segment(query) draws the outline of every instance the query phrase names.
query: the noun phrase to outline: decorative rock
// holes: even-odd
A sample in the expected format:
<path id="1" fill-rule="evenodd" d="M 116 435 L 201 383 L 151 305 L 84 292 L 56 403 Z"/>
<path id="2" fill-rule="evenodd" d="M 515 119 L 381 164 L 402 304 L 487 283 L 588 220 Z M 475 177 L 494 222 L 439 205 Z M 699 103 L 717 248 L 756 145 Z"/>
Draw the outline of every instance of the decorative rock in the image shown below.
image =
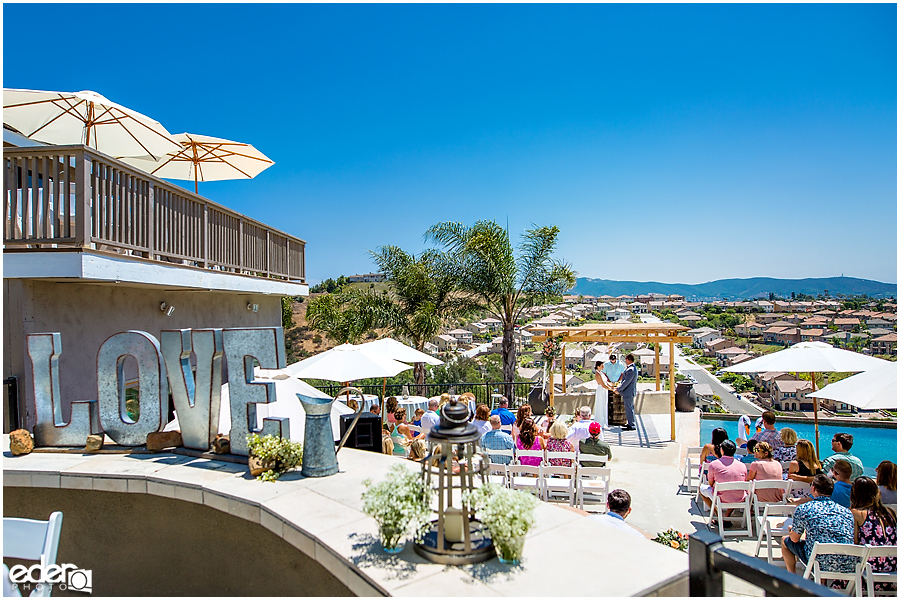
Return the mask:
<path id="1" fill-rule="evenodd" d="M 256 456 L 251 454 L 248 460 L 248 464 L 251 475 L 255 477 L 260 475 L 265 472 L 272 469 L 275 465 L 275 459 L 271 459 L 263 460 Z"/>
<path id="2" fill-rule="evenodd" d="M 230 454 L 230 439 L 226 436 L 222 434 L 218 434 L 214 440 L 213 445 L 214 452 L 217 454 Z"/>
<path id="3" fill-rule="evenodd" d="M 18 429 L 10 433 L 10 450 L 13 455 L 22 455 L 31 453 L 34 447 L 34 443 L 30 433 L 24 429 Z"/>
<path id="4" fill-rule="evenodd" d="M 180 431 L 167 431 L 165 432 L 156 432 L 148 434 L 146 445 L 148 450 L 153 451 L 159 451 L 168 448 L 182 446 L 183 443 Z"/>
<path id="5" fill-rule="evenodd" d="M 102 449 L 104 442 L 104 434 L 96 434 L 94 435 L 89 435 L 87 438 L 85 450 L 87 452 L 94 452 Z"/>

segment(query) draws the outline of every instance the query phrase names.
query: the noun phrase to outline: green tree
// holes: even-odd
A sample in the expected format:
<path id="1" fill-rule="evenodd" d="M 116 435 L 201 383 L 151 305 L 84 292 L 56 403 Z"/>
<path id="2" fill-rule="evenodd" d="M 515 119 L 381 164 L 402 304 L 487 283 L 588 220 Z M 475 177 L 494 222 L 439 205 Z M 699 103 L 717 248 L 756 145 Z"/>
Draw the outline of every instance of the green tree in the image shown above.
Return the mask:
<path id="1" fill-rule="evenodd" d="M 310 300 L 306 315 L 310 328 L 323 333 L 329 338 L 339 343 L 359 343 L 377 325 L 377 314 L 373 307 L 376 303 L 375 294 L 369 291 L 350 290 L 320 295 Z"/>
<path id="2" fill-rule="evenodd" d="M 560 296 L 575 285 L 575 273 L 569 264 L 552 257 L 560 230 L 555 226 L 534 227 L 524 232 L 516 254 L 507 231 L 493 221 L 478 221 L 471 228 L 455 222 L 438 223 L 429 229 L 425 237 L 444 246 L 450 267 L 457 281 L 459 289 L 474 308 L 486 311 L 501 321 L 503 332 L 502 350 L 504 382 L 514 382 L 516 373 L 516 362 L 513 334 L 516 322 L 524 310 L 540 303 L 549 296 Z M 512 397 L 512 385 L 505 390 L 508 397 Z"/>
<path id="3" fill-rule="evenodd" d="M 292 310 L 292 298 L 287 296 L 281 298 L 282 312 L 282 326 L 285 331 L 293 327 Z"/>
<path id="4" fill-rule="evenodd" d="M 456 287 L 456 277 L 444 254 L 430 249 L 416 257 L 395 246 L 386 246 L 372 253 L 372 257 L 391 285 L 391 293 L 370 298 L 378 327 L 387 327 L 397 336 L 410 343 L 419 351 L 423 351 L 425 343 L 440 332 L 445 323 L 462 314 L 469 304 L 454 294 Z M 425 384 L 425 363 L 415 363 L 414 368 L 414 381 L 420 386 Z"/>

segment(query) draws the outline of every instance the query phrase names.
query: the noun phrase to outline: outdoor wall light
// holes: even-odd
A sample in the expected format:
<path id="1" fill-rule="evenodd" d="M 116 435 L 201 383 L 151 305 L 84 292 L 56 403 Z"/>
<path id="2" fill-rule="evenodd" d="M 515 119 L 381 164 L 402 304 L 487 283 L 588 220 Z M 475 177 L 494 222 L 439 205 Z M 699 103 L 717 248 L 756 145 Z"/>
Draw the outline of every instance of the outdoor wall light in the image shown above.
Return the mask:
<path id="1" fill-rule="evenodd" d="M 167 304 L 166 302 L 161 302 L 159 306 L 160 310 L 167 316 L 171 316 L 175 309 L 175 307 Z"/>
<path id="2" fill-rule="evenodd" d="M 248 303 L 247 306 L 247 310 L 252 312 L 257 313 L 259 309 L 259 305 L 254 303 Z"/>

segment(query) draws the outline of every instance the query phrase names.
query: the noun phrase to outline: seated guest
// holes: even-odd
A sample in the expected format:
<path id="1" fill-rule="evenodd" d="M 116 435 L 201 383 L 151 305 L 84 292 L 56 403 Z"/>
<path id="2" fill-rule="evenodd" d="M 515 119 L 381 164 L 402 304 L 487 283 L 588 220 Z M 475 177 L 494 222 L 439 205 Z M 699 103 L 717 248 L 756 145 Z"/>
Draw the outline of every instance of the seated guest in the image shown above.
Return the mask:
<path id="1" fill-rule="evenodd" d="M 876 470 L 876 479 L 881 495 L 881 499 L 884 504 L 897 504 L 897 465 L 889 460 L 885 460 L 880 463 Z"/>
<path id="2" fill-rule="evenodd" d="M 516 416 L 508 410 L 509 400 L 503 395 L 498 402 L 498 407 L 489 413 L 493 416 L 496 415 L 500 417 L 501 425 L 504 426 L 515 424 L 516 420 Z"/>
<path id="3" fill-rule="evenodd" d="M 441 408 L 448 403 L 449 403 L 452 398 L 449 393 L 444 393 L 440 395 L 438 408 L 435 413 L 440 416 L 441 412 Z"/>
<path id="4" fill-rule="evenodd" d="M 501 420 L 499 415 L 491 415 L 489 420 L 492 430 L 485 434 L 481 439 L 480 443 L 486 454 L 491 450 L 511 450 L 515 448 L 515 443 L 512 437 L 507 433 L 501 430 Z M 512 461 L 512 456 L 496 455 L 489 455 L 490 462 L 501 464 L 508 464 Z"/>
<path id="5" fill-rule="evenodd" d="M 385 404 L 385 422 L 389 425 L 388 429 L 393 432 L 396 422 L 394 414 L 399 407 L 399 405 L 396 397 L 392 396 L 386 399 Z"/>
<path id="6" fill-rule="evenodd" d="M 734 441 L 726 440 L 720 444 L 722 455 L 721 459 L 709 463 L 707 474 L 708 484 L 701 484 L 700 489 L 701 496 L 708 507 L 712 506 L 713 494 L 715 483 L 719 482 L 723 483 L 732 482 L 746 481 L 747 466 L 734 458 L 736 447 Z M 727 503 L 734 503 L 742 501 L 747 494 L 741 490 L 720 492 L 721 501 Z"/>
<path id="7" fill-rule="evenodd" d="M 407 447 L 409 443 L 413 439 L 413 435 L 406 422 L 406 408 L 401 407 L 396 410 L 394 414 L 396 426 L 391 435 L 395 445 L 393 454 L 405 456 L 407 452 Z"/>
<path id="8" fill-rule="evenodd" d="M 797 451 L 797 458 L 791 462 L 788 472 L 788 479 L 804 483 L 811 483 L 815 475 L 824 473 L 822 466 L 817 457 L 812 442 L 808 440 L 802 439 L 796 443 Z"/>
<path id="9" fill-rule="evenodd" d="M 792 461 L 796 459 L 796 445 L 798 438 L 796 431 L 788 427 L 786 427 L 780 430 L 780 435 L 783 445 L 781 448 L 773 449 L 773 458 L 778 461 L 782 462 L 787 461 Z"/>
<path id="10" fill-rule="evenodd" d="M 417 427 L 421 427 L 421 419 L 425 412 L 425 410 L 421 408 L 416 408 L 414 415 L 414 419 L 412 424 Z"/>
<path id="11" fill-rule="evenodd" d="M 490 415 L 489 407 L 485 404 L 478 404 L 475 410 L 475 417 L 471 424 L 479 430 L 479 435 L 482 436 L 491 430 L 491 425 L 489 421 Z"/>
<path id="12" fill-rule="evenodd" d="M 783 444 L 779 431 L 775 428 L 776 416 L 774 412 L 768 410 L 763 412 L 762 419 L 763 429 L 750 438 L 759 442 L 764 441 L 770 444 L 773 450 L 781 448 Z M 748 441 L 749 448 L 749 440 Z"/>
<path id="13" fill-rule="evenodd" d="M 380 406 L 376 403 L 373 403 L 370 408 L 370 413 L 372 414 L 381 415 L 381 410 Z"/>
<path id="14" fill-rule="evenodd" d="M 532 410 L 530 404 L 524 404 L 518 408 L 516 415 L 516 421 L 513 425 L 511 433 L 514 439 L 518 437 L 522 422 L 527 418 L 532 418 Z"/>
<path id="15" fill-rule="evenodd" d="M 773 480 L 782 481 L 782 469 L 781 464 L 773 459 L 773 451 L 767 442 L 759 442 L 755 444 L 755 455 L 756 459 L 748 468 L 747 480 Z M 756 493 L 759 500 L 765 502 L 781 502 L 783 499 L 783 490 L 775 489 L 763 489 Z"/>
<path id="16" fill-rule="evenodd" d="M 575 444 L 590 437 L 589 428 L 591 421 L 591 409 L 587 406 L 581 406 L 578 413 L 578 418 L 568 430 L 567 439 Z M 601 432 L 600 439 L 603 439 Z"/>
<path id="17" fill-rule="evenodd" d="M 625 519 L 631 513 L 631 498 L 627 491 L 621 489 L 617 489 L 610 492 L 607 497 L 607 512 L 602 515 L 589 515 L 589 518 L 603 522 L 618 529 L 639 537 L 644 538 L 642 534 L 635 529 L 625 523 Z"/>
<path id="18" fill-rule="evenodd" d="M 850 510 L 854 517 L 855 532 L 854 543 L 858 545 L 883 546 L 897 546 L 896 513 L 882 504 L 878 484 L 869 477 L 861 476 L 853 482 L 850 496 L 851 500 Z M 869 559 L 873 572 L 897 572 L 897 556 L 890 557 L 878 557 Z M 896 592 L 896 585 L 888 582 L 876 582 L 875 592 Z"/>
<path id="19" fill-rule="evenodd" d="M 589 433 L 590 437 L 588 439 L 579 441 L 579 452 L 582 454 L 589 454 L 608 457 L 609 461 L 613 458 L 610 446 L 599 437 L 602 435 L 602 427 L 599 423 L 593 422 L 589 424 Z M 582 461 L 581 464 L 586 467 L 602 467 L 606 466 L 606 460 L 601 461 Z"/>
<path id="20" fill-rule="evenodd" d="M 848 461 L 851 465 L 852 469 L 851 482 L 863 474 L 863 466 L 860 459 L 849 452 L 853 444 L 853 435 L 846 433 L 837 433 L 833 435 L 832 444 L 832 449 L 836 453 L 822 460 L 822 467 L 824 471 L 828 472 L 836 461 L 842 459 Z"/>
<path id="21" fill-rule="evenodd" d="M 729 439 L 727 431 L 723 428 L 717 428 L 712 431 L 711 438 L 711 442 L 704 445 L 701 451 L 700 460 L 701 464 L 716 460 L 721 457 L 720 444 L 724 441 Z"/>
<path id="22" fill-rule="evenodd" d="M 757 460 L 755 454 L 755 450 L 758 443 L 756 439 L 752 439 L 747 442 L 746 446 L 747 454 L 741 457 L 741 462 L 745 464 L 750 464 Z"/>
<path id="23" fill-rule="evenodd" d="M 819 474 L 813 478 L 811 490 L 813 498 L 796 509 L 793 514 L 793 522 L 789 529 L 789 535 L 782 538 L 782 553 L 787 570 L 795 574 L 797 558 L 807 564 L 815 542 L 853 544 L 854 536 L 854 517 L 848 509 L 833 502 L 830 497 L 833 490 L 833 482 L 828 476 Z M 852 556 L 830 555 L 822 555 L 817 558 L 820 568 L 827 571 L 853 572 L 855 568 L 856 558 Z M 801 535 L 806 534 L 805 542 L 801 541 Z"/>
<path id="24" fill-rule="evenodd" d="M 424 437 L 433 427 L 439 425 L 440 421 L 440 417 L 437 415 L 436 411 L 438 407 L 438 398 L 431 398 L 428 403 L 428 410 L 423 415 L 420 422 L 422 430 L 420 437 Z"/>
<path id="25" fill-rule="evenodd" d="M 542 434 L 549 434 L 549 430 L 550 428 L 556 420 L 556 415 L 554 406 L 548 406 L 545 410 L 543 422 L 542 421 L 541 426 Z M 548 435 L 544 435 L 545 439 Z"/>
<path id="26" fill-rule="evenodd" d="M 387 434 L 382 436 L 382 453 L 389 455 L 393 455 L 394 449 L 394 442 L 389 432 L 383 431 Z"/>
<path id="27" fill-rule="evenodd" d="M 851 504 L 850 497 L 851 488 L 850 479 L 852 472 L 852 467 L 848 461 L 841 459 L 834 462 L 829 474 L 834 479 L 834 487 L 830 498 L 836 503 L 849 509 Z"/>
<path id="28" fill-rule="evenodd" d="M 568 434 L 568 428 L 561 422 L 555 422 L 550 429 L 550 439 L 546 440 L 546 447 L 548 451 L 557 452 L 574 452 L 575 449 L 573 445 L 566 437 Z M 549 462 L 551 466 L 572 466 L 573 460 L 565 458 L 551 458 Z"/>
<path id="29" fill-rule="evenodd" d="M 542 436 L 539 435 L 533 420 L 528 418 L 523 421 L 521 426 L 521 430 L 516 440 L 516 448 L 519 450 L 545 450 L 546 444 Z M 543 461 L 542 457 L 532 456 L 519 457 L 519 463 L 523 465 L 534 466 L 539 466 Z"/>
<path id="30" fill-rule="evenodd" d="M 413 461 L 419 462 L 424 459 L 427 453 L 427 449 L 425 441 L 422 439 L 415 439 L 410 443 L 409 450 L 409 454 L 408 458 Z"/>

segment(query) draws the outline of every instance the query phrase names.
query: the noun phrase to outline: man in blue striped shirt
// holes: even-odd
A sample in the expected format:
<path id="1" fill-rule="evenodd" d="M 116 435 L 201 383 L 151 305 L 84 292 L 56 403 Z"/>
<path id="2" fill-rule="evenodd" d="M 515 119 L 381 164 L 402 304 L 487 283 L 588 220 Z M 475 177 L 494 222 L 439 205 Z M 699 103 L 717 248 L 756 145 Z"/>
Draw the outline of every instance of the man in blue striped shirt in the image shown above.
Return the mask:
<path id="1" fill-rule="evenodd" d="M 513 438 L 507 433 L 501 430 L 501 418 L 497 415 L 492 415 L 489 420 L 492 430 L 485 434 L 481 440 L 481 445 L 491 462 L 501 464 L 510 464 L 512 456 L 498 455 L 489 454 L 491 450 L 510 450 L 514 448 L 515 444 Z"/>

